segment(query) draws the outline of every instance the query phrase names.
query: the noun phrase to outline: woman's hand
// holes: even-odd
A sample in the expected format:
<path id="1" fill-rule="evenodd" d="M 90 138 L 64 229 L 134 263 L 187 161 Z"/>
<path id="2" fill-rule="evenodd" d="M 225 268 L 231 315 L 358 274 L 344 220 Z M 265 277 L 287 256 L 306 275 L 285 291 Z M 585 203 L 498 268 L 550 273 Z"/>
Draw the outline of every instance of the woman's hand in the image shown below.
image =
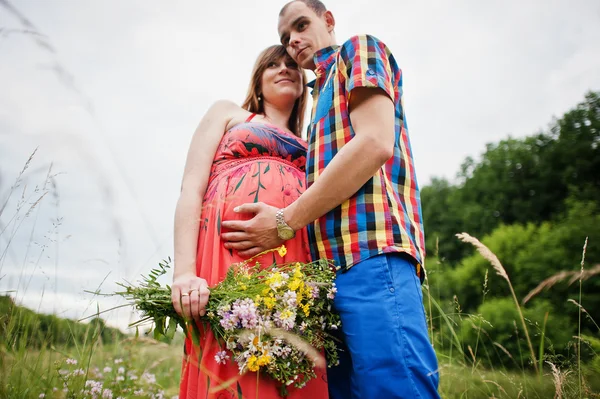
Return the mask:
<path id="1" fill-rule="evenodd" d="M 193 273 L 188 272 L 174 277 L 173 283 L 171 288 L 172 294 L 172 302 L 175 309 L 178 314 L 186 319 L 193 319 L 198 321 L 200 317 L 205 315 L 210 291 L 209 293 L 207 282 Z"/>

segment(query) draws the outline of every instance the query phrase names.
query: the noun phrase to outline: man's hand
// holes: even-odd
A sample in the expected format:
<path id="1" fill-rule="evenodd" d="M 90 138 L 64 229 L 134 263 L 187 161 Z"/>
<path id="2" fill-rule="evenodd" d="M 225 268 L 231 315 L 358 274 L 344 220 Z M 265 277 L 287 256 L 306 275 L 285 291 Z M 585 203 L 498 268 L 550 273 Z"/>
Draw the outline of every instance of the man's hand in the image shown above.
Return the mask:
<path id="1" fill-rule="evenodd" d="M 240 256 L 249 258 L 267 250 L 280 246 L 283 242 L 278 236 L 275 216 L 278 209 L 263 203 L 251 203 L 238 206 L 235 211 L 239 213 L 254 213 L 255 215 L 252 219 L 245 221 L 222 221 L 221 227 L 233 231 L 221 234 L 222 239 L 225 243 L 225 248 L 237 250 Z"/>

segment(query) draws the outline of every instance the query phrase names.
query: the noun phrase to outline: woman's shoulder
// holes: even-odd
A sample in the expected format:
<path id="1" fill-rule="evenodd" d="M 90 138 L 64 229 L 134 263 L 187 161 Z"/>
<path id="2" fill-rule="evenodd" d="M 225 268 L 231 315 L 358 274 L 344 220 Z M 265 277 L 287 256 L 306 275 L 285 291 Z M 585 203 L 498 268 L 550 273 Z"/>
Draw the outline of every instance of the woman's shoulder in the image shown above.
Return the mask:
<path id="1" fill-rule="evenodd" d="M 251 114 L 250 112 L 242 108 L 237 104 L 232 101 L 226 99 L 222 99 L 216 101 L 212 104 L 207 112 L 207 116 L 220 119 L 225 120 L 226 124 L 226 130 L 228 130 L 232 127 L 246 120 Z"/>
<path id="2" fill-rule="evenodd" d="M 241 111 L 245 111 L 241 107 L 232 101 L 224 99 L 222 99 L 214 102 L 208 109 L 207 114 L 218 115 L 223 115 L 221 116 L 230 115 L 234 115 Z"/>

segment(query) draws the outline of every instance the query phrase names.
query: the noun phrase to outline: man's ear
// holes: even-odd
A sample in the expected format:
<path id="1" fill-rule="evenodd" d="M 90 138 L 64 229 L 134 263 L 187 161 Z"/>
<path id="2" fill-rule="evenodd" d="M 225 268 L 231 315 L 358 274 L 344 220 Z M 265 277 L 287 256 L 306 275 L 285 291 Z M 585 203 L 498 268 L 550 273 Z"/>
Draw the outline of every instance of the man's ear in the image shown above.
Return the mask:
<path id="1" fill-rule="evenodd" d="M 334 30 L 335 26 L 335 19 L 331 11 L 327 10 L 323 15 L 323 19 L 324 18 L 329 32 L 331 33 Z"/>

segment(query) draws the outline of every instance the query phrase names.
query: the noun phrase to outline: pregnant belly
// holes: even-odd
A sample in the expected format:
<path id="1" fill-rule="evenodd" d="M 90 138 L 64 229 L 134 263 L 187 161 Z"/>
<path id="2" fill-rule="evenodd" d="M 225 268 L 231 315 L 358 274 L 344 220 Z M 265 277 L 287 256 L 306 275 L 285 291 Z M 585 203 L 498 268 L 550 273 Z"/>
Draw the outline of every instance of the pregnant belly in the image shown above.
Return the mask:
<path id="1" fill-rule="evenodd" d="M 251 213 L 234 213 L 234 208 L 242 204 L 259 202 L 279 208 L 284 208 L 296 200 L 305 189 L 305 172 L 299 169 L 294 165 L 281 159 L 274 159 L 270 158 L 246 162 L 228 170 L 219 177 L 221 190 L 225 192 L 225 196 L 220 196 L 223 200 L 221 211 L 222 220 L 246 220 L 251 218 L 255 215 Z"/>

